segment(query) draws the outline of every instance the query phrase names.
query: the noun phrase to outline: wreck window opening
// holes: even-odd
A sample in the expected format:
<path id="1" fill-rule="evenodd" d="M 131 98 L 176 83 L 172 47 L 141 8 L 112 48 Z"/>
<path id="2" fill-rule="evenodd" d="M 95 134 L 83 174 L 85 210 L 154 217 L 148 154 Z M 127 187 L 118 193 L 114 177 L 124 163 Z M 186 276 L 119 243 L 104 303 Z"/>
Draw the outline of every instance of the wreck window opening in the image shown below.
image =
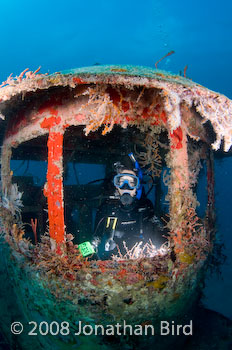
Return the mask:
<path id="1" fill-rule="evenodd" d="M 167 145 L 161 151 L 157 149 L 153 160 L 147 158 L 152 156 L 148 151 L 148 144 L 144 146 L 145 142 L 150 143 L 151 139 L 146 138 L 146 132 L 141 132 L 137 127 L 128 127 L 124 129 L 119 126 L 115 126 L 111 132 L 103 136 L 102 129 L 85 136 L 83 127 L 68 127 L 64 135 L 64 156 L 63 160 L 64 170 L 63 180 L 64 188 L 65 217 L 66 233 L 71 233 L 74 237 L 74 243 L 81 243 L 85 241 L 91 241 L 96 227 L 96 213 L 103 203 L 110 198 L 115 196 L 115 188 L 113 182 L 113 178 L 116 173 L 114 165 L 117 161 L 125 165 L 130 164 L 129 152 L 133 153 L 141 168 L 143 174 L 142 185 L 143 196 L 145 196 L 151 201 L 156 215 L 162 223 L 162 217 L 168 210 L 168 204 L 165 200 L 166 191 L 163 184 L 162 169 L 166 165 L 165 160 L 168 147 L 166 131 L 162 136 L 162 142 L 166 141 Z M 156 163 L 153 163 L 154 158 Z"/>
<path id="2" fill-rule="evenodd" d="M 16 148 L 12 148 L 12 155 L 10 165 L 11 170 L 13 173 L 12 180 L 12 184 L 16 184 L 19 192 L 22 193 L 21 199 L 23 206 L 20 208 L 23 226 L 25 231 L 25 237 L 30 239 L 33 243 L 40 240 L 40 236 L 45 233 L 47 222 L 47 203 L 46 198 L 43 193 L 44 185 L 46 181 L 47 167 L 47 136 L 43 136 L 23 143 Z M 32 220 L 36 225 L 36 238 L 32 228 Z"/>

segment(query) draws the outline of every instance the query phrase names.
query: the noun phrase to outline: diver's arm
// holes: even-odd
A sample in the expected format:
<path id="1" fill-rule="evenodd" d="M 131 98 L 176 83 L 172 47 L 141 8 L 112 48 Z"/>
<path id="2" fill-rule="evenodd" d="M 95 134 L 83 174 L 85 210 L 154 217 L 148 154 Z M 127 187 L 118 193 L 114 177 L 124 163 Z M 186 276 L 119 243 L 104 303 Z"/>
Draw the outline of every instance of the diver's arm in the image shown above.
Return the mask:
<path id="1" fill-rule="evenodd" d="M 105 223 L 104 225 L 105 217 L 105 215 L 98 220 L 98 221 L 96 220 L 97 223 L 95 229 L 92 241 L 91 242 L 92 246 L 97 250 L 98 247 L 101 242 L 104 232 Z"/>
<path id="2" fill-rule="evenodd" d="M 92 239 L 91 243 L 94 247 L 96 251 L 97 249 L 97 248 L 100 244 L 102 240 L 103 236 L 105 232 L 106 223 L 108 211 L 109 210 L 107 201 L 106 203 L 105 201 L 98 209 L 96 215 L 95 222 L 95 226 L 93 235 L 93 239 Z"/>

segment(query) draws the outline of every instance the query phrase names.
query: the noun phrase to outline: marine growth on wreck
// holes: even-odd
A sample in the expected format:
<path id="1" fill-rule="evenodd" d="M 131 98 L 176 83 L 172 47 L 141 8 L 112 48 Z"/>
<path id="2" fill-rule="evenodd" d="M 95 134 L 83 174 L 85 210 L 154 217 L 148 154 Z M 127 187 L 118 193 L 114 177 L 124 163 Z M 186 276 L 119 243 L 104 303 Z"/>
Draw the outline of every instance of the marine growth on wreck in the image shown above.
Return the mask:
<path id="1" fill-rule="evenodd" d="M 231 101 L 224 96 L 209 90 L 183 77 L 155 69 L 127 66 L 96 66 L 47 75 L 26 71 L 16 78 L 11 77 L 0 86 L 0 110 L 3 120 L 4 134 L 1 156 L 1 200 L 0 209 L 2 237 L 6 253 L 12 257 L 9 265 L 16 284 L 20 285 L 21 293 L 35 306 L 27 309 L 29 319 L 35 310 L 49 318 L 67 319 L 67 315 L 74 328 L 77 317 L 88 322 L 105 324 L 125 320 L 132 325 L 148 321 L 152 323 L 165 318 L 179 317 L 190 310 L 199 297 L 200 287 L 209 258 L 212 253 L 215 233 L 213 151 L 222 148 L 228 152 L 232 143 Z M 124 254 L 120 251 L 109 260 L 98 260 L 91 257 L 83 257 L 78 248 L 79 243 L 90 240 L 93 233 L 94 213 L 104 199 L 112 194 L 110 184 L 105 181 L 114 162 L 132 150 L 141 166 L 146 180 L 145 189 L 153 201 L 157 217 L 164 224 L 167 241 L 158 251 L 151 242 L 142 248 L 139 242 Z M 80 163 L 84 166 L 93 165 L 100 166 L 105 170 L 104 178 L 82 184 L 78 178 L 77 168 Z M 205 213 L 198 214 L 197 184 L 202 168 L 207 183 Z M 46 182 L 35 185 L 35 175 L 28 176 L 29 162 L 40 161 L 46 169 Z M 77 223 L 73 223 L 72 216 L 75 211 L 79 213 Z M 16 168 L 27 167 L 23 174 Z M 70 172 L 75 180 L 69 184 Z M 28 288 L 28 280 L 33 281 Z"/>

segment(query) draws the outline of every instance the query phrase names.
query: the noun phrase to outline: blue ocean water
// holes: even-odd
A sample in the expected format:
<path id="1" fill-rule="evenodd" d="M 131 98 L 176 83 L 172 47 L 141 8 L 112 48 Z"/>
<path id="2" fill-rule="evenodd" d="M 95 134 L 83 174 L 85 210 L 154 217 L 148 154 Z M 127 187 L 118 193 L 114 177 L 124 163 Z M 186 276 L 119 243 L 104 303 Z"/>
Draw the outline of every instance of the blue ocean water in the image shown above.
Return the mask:
<path id="1" fill-rule="evenodd" d="M 232 98 L 231 82 L 232 78 L 231 62 L 232 52 L 232 24 L 231 20 L 232 4 L 230 0 L 225 0 L 220 4 L 215 1 L 203 1 L 197 0 L 193 2 L 175 1 L 148 0 L 143 3 L 137 0 L 85 1 L 74 0 L 38 1 L 15 0 L 2 2 L 0 15 L 1 37 L 1 61 L 0 80 L 4 81 L 11 74 L 18 75 L 26 68 L 36 70 L 40 65 L 42 73 L 59 71 L 76 67 L 93 65 L 97 63 L 104 64 L 133 64 L 154 67 L 155 62 L 174 49 L 174 54 L 160 62 L 159 68 L 177 73 L 183 70 L 187 64 L 187 76 L 193 80 L 213 90 Z M 230 295 L 232 287 L 232 227 L 231 218 L 232 196 L 231 178 L 232 172 L 232 158 L 228 157 L 222 160 L 217 160 L 215 165 L 217 222 L 218 231 L 225 245 L 225 252 L 227 256 L 227 261 L 222 267 L 222 280 L 215 276 L 209 277 L 205 291 L 204 305 L 232 318 L 232 303 Z"/>

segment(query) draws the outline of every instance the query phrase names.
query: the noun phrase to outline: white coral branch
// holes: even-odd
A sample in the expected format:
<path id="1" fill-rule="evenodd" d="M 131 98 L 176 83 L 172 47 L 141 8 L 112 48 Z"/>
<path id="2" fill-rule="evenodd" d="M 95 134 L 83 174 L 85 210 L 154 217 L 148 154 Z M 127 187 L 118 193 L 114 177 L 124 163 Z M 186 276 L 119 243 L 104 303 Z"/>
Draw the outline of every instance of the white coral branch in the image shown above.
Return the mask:
<path id="1" fill-rule="evenodd" d="M 21 200 L 23 192 L 19 192 L 17 184 L 12 184 L 9 190 L 5 190 L 4 195 L 2 198 L 2 202 L 0 204 L 3 207 L 9 210 L 13 215 L 17 213 L 20 213 L 23 206 L 22 200 Z"/>
<path id="2" fill-rule="evenodd" d="M 166 255 L 169 251 L 170 247 L 170 243 L 168 241 L 166 242 L 158 249 L 156 247 L 152 242 L 150 239 L 149 242 L 145 243 L 144 245 L 142 241 L 135 243 L 135 244 L 130 250 L 128 249 L 125 242 L 123 242 L 123 245 L 126 252 L 123 256 L 118 247 L 118 251 L 119 255 L 112 255 L 112 259 L 117 261 L 130 259 L 131 260 L 146 258 L 151 258 L 157 255 Z"/>

